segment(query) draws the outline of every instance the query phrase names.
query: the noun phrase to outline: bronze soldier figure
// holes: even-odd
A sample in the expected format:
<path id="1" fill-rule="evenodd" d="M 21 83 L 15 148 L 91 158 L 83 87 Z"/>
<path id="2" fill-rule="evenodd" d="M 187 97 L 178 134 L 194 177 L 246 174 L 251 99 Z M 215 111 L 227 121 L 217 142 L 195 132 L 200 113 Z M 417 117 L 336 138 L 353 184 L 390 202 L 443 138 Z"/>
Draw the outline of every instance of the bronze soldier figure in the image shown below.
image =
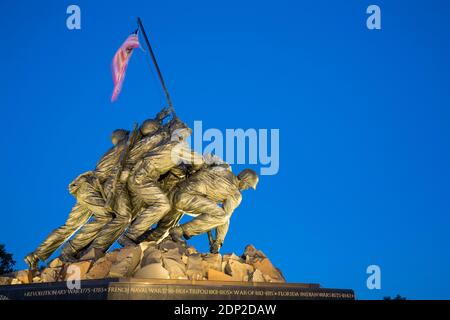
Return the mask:
<path id="1" fill-rule="evenodd" d="M 114 242 L 119 232 L 123 232 L 122 228 L 117 227 L 124 225 L 123 221 L 130 217 L 133 213 L 132 208 L 134 204 L 129 202 L 132 201 L 134 197 L 129 198 L 125 183 L 128 172 L 142 156 L 168 137 L 168 134 L 162 130 L 162 122 L 168 113 L 167 109 L 163 109 L 154 119 L 149 119 L 143 122 L 139 130 L 141 139 L 136 142 L 130 149 L 128 153 L 125 166 L 121 175 L 121 180 L 116 191 L 119 195 L 116 200 L 117 206 L 114 214 L 117 214 L 118 219 L 113 223 L 113 215 L 95 216 L 95 218 L 84 226 L 72 239 L 67 242 L 62 251 L 62 254 L 67 257 L 75 257 L 94 241 L 98 234 L 102 231 L 102 237 L 97 242 L 95 246 L 98 251 L 106 251 L 110 245 Z M 108 165 L 110 166 L 109 170 L 104 169 L 106 161 L 100 161 L 98 168 L 101 172 L 104 179 L 106 194 L 112 193 L 112 178 L 114 171 L 118 169 L 113 169 L 119 160 L 118 156 L 114 159 L 109 158 Z M 104 229 L 109 224 L 108 228 Z M 105 176 L 109 173 L 108 177 Z"/>
<path id="2" fill-rule="evenodd" d="M 169 141 L 170 137 L 168 130 L 162 123 L 162 121 L 151 119 L 153 120 L 146 120 L 141 127 L 142 139 L 136 143 L 130 151 L 122 177 L 122 182 L 127 184 L 131 199 L 133 208 L 133 218 L 138 213 L 144 204 L 139 195 L 135 193 L 133 188 L 131 188 L 128 180 L 130 173 L 135 168 L 137 163 L 142 160 L 145 155 L 156 147 L 164 143 Z"/>
<path id="3" fill-rule="evenodd" d="M 160 183 L 162 188 L 167 194 L 173 208 L 160 220 L 155 228 L 147 235 L 143 241 L 151 241 L 160 242 L 168 235 L 171 228 L 177 226 L 182 217 L 184 212 L 177 209 L 173 203 L 174 194 L 178 191 L 177 186 L 183 181 L 196 172 L 191 167 L 184 165 L 172 169 L 164 179 Z M 225 169 L 231 171 L 231 168 L 228 163 L 224 162 L 221 158 L 211 154 L 207 154 L 203 156 L 204 164 L 200 170 L 205 170 L 211 167 L 217 166 Z"/>
<path id="4" fill-rule="evenodd" d="M 170 230 L 170 234 L 173 240 L 178 241 L 182 241 L 183 236 L 187 239 L 193 236 L 205 233 L 216 228 L 216 240 L 210 245 L 210 250 L 213 254 L 219 252 L 229 228 L 229 221 L 233 212 L 240 204 L 242 197 L 241 191 L 250 188 L 256 189 L 257 184 L 259 179 L 256 173 L 250 169 L 246 169 L 239 173 L 237 177 L 229 170 L 220 166 L 213 166 L 213 167 L 200 170 L 183 182 L 177 187 L 178 191 L 174 194 L 174 205 L 177 210 L 195 215 L 197 215 L 194 219 L 184 224 Z M 219 203 L 223 207 L 218 207 Z"/>
<path id="5" fill-rule="evenodd" d="M 138 163 L 130 174 L 128 181 L 129 190 L 136 195 L 143 204 L 142 208 L 131 225 L 123 236 L 119 239 L 119 243 L 124 246 L 137 243 L 140 237 L 154 224 L 167 214 L 171 209 L 171 205 L 167 196 L 158 183 L 160 177 L 182 163 L 193 165 L 194 169 L 200 168 L 203 164 L 203 158 L 199 155 L 192 151 L 184 140 L 191 134 L 191 129 L 174 116 L 169 126 L 169 130 L 171 137 L 170 141 L 160 145 L 145 155 L 145 157 Z"/>
<path id="6" fill-rule="evenodd" d="M 105 201 L 104 192 L 101 186 L 106 173 L 113 165 L 116 157 L 121 151 L 128 136 L 128 131 L 121 129 L 113 131 L 111 139 L 113 146 L 102 158 L 94 171 L 89 171 L 77 177 L 69 186 L 69 192 L 77 198 L 77 202 L 70 213 L 68 218 L 63 226 L 53 231 L 39 246 L 36 250 L 25 257 L 25 261 L 31 269 L 35 269 L 39 261 L 45 261 L 66 241 L 82 226 L 89 220 L 94 214 L 99 221 L 111 219 L 111 212 L 105 208 Z M 70 256 L 66 256 L 63 254 L 62 259 L 70 260 Z M 87 234 L 91 230 L 86 230 Z"/>
<path id="7" fill-rule="evenodd" d="M 156 228 L 149 230 L 140 237 L 136 242 L 149 241 L 153 241 L 158 243 L 168 236 L 170 228 L 176 226 L 182 217 L 183 213 L 175 209 L 173 205 L 173 195 L 176 190 L 176 186 L 187 178 L 189 175 L 194 173 L 192 167 L 185 164 L 182 164 L 174 168 L 173 168 L 158 181 L 161 188 L 166 194 L 171 204 L 171 210 L 158 221 Z M 130 241 L 129 245 L 132 245 Z"/>

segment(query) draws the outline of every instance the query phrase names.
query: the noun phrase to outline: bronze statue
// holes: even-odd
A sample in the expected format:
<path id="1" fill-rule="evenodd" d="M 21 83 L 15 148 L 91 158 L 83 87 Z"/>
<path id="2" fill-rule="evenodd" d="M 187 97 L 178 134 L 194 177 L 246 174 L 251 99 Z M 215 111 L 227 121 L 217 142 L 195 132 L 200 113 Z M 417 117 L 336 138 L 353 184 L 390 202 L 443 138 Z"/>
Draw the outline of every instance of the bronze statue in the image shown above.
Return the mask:
<path id="1" fill-rule="evenodd" d="M 162 121 L 167 117 L 168 113 L 167 109 L 163 109 L 154 119 L 149 119 L 143 122 L 139 130 L 139 135 L 135 137 L 136 141 L 131 143 L 129 150 L 124 161 L 118 184 L 113 192 L 113 182 L 120 169 L 118 165 L 119 158 L 117 156 L 109 165 L 109 170 L 103 169 L 102 174 L 103 179 L 102 181 L 105 186 L 105 198 L 109 197 L 114 198 L 113 194 L 117 193 L 115 210 L 111 210 L 115 216 L 113 220 L 113 215 L 95 216 L 93 220 L 86 224 L 71 240 L 67 242 L 62 251 L 63 256 L 66 260 L 70 258 L 76 258 L 89 245 L 100 251 L 106 251 L 109 247 L 125 229 L 128 222 L 133 216 L 133 199 L 126 186 L 126 181 L 129 171 L 142 156 L 164 140 L 169 136 L 162 129 Z M 101 160 L 99 164 L 106 162 Z"/>
<path id="2" fill-rule="evenodd" d="M 140 127 L 136 125 L 132 133 L 123 129 L 115 130 L 112 135 L 112 146 L 98 162 L 95 169 L 79 176 L 69 186 L 69 191 L 78 200 L 64 226 L 54 230 L 38 248 L 24 259 L 31 269 L 36 268 L 38 262 L 47 260 L 56 249 L 66 242 L 61 255 L 61 260 L 72 261 L 80 257 L 82 252 L 93 249 L 97 252 L 106 252 L 116 239 L 121 245 L 125 246 L 145 241 L 160 241 L 169 235 L 176 241 L 207 232 L 210 240 L 210 251 L 215 253 L 220 250 L 228 230 L 230 217 L 242 198 L 241 191 L 249 187 L 256 188 L 258 177 L 254 171 L 245 168 L 237 177 L 233 174 L 229 165 L 213 155 L 200 156 L 191 150 L 185 140 L 191 133 L 191 129 L 176 116 L 171 108 L 165 108 L 159 112 L 155 118 L 144 121 Z M 184 213 L 195 215 L 193 220 L 178 227 L 180 220 Z M 164 125 L 164 120 L 172 112 L 172 120 Z M 216 240 L 210 232 L 216 228 Z M 156 229 L 149 229 L 157 223 Z"/>

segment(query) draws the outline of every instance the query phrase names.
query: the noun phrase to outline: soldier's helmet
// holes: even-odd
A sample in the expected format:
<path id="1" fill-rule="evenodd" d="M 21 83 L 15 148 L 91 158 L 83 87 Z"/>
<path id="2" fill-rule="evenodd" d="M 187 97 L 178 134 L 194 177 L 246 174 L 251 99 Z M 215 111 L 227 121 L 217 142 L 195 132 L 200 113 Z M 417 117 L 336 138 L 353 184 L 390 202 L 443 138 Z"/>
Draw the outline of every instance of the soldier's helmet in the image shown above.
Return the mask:
<path id="1" fill-rule="evenodd" d="M 257 183 L 258 185 L 259 178 L 257 174 L 254 170 L 250 169 L 243 169 L 238 175 L 238 179 L 243 182 L 249 187 L 256 189 Z"/>
<path id="2" fill-rule="evenodd" d="M 154 133 L 158 130 L 160 126 L 158 121 L 152 119 L 148 119 L 143 122 L 140 129 L 141 132 L 143 136 L 149 135 Z"/>
<path id="3" fill-rule="evenodd" d="M 114 130 L 111 136 L 111 138 L 113 145 L 117 145 L 118 143 L 124 139 L 128 138 L 129 132 L 128 130 L 122 129 L 118 129 Z"/>

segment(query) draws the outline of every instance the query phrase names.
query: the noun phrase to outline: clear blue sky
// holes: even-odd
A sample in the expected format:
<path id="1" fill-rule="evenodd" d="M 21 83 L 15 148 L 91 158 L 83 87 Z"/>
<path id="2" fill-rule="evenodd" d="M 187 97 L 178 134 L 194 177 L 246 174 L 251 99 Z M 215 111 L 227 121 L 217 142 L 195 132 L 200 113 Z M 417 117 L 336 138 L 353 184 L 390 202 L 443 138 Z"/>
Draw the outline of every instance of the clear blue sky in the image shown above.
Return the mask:
<path id="1" fill-rule="evenodd" d="M 450 298 L 450 91 L 450 1 L 233 1 L 21 1 L 3 0 L 0 4 L 1 65 L 0 88 L 1 124 L 0 165 L 2 169 L 0 241 L 14 254 L 20 268 L 25 267 L 22 257 L 37 246 L 50 231 L 63 223 L 74 202 L 67 190 L 68 183 L 81 172 L 91 169 L 109 145 L 109 132 L 118 127 L 131 128 L 133 123 L 154 115 L 165 102 L 146 54 L 137 51 L 132 58 L 122 93 L 117 103 L 110 104 L 112 88 L 110 65 L 114 52 L 135 26 L 135 17 L 140 14 L 148 30 L 179 115 L 192 125 L 194 120 L 202 120 L 204 128 L 280 128 L 280 170 L 278 175 L 262 177 L 258 190 L 246 192 L 242 204 L 235 213 L 223 251 L 240 253 L 248 242 L 266 253 L 291 282 L 317 282 L 326 287 L 353 288 L 360 298 L 375 299 L 399 293 L 409 298 Z M 66 28 L 66 7 L 77 3 L 82 9 L 82 30 L 72 32 Z M 365 25 L 368 4 L 378 4 L 382 11 L 382 31 L 369 31 Z M 380 265 L 382 272 L 382 289 L 371 291 L 366 288 L 366 267 L 372 264 Z M 205 237 L 192 242 L 206 250 Z"/>

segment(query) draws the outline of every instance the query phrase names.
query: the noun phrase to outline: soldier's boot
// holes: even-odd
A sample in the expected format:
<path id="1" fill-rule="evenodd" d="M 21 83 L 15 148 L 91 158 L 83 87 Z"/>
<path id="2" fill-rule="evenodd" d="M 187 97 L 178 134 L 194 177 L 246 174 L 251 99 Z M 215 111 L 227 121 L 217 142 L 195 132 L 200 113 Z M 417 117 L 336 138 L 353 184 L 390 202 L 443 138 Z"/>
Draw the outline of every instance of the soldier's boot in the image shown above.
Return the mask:
<path id="1" fill-rule="evenodd" d="M 59 257 L 61 261 L 66 262 L 73 262 L 77 261 L 77 252 L 70 244 L 68 241 L 61 251 L 60 257 Z"/>
<path id="2" fill-rule="evenodd" d="M 152 232 L 152 230 L 148 230 L 137 239 L 136 242 L 139 243 L 146 241 L 157 241 L 152 238 L 155 238 L 151 236 Z"/>
<path id="3" fill-rule="evenodd" d="M 129 238 L 129 237 L 124 234 L 119 238 L 117 242 L 123 247 L 137 246 L 136 245 L 138 244 L 133 240 Z"/>
<path id="4" fill-rule="evenodd" d="M 99 259 L 105 255 L 105 254 L 103 251 L 103 250 L 95 248 L 87 248 L 80 254 L 78 255 L 82 256 L 79 258 L 79 261 L 93 260 L 95 261 Z"/>
<path id="5" fill-rule="evenodd" d="M 210 253 L 215 254 L 219 253 L 221 246 L 222 248 L 222 243 L 218 242 L 219 241 L 214 241 L 210 246 Z"/>
<path id="6" fill-rule="evenodd" d="M 23 259 L 28 266 L 30 270 L 37 270 L 38 264 L 40 260 L 40 259 L 34 252 L 29 254 Z"/>
<path id="7" fill-rule="evenodd" d="M 161 240 L 154 234 L 156 233 L 151 232 L 153 233 L 151 233 L 144 239 L 141 241 L 154 242 L 158 242 L 156 241 Z M 169 235 L 168 237 L 170 237 Z"/>
<path id="8" fill-rule="evenodd" d="M 171 237 L 173 241 L 178 242 L 184 243 L 185 241 L 183 238 L 183 233 L 184 235 L 183 229 L 179 226 L 175 227 L 170 230 L 170 237 Z"/>

